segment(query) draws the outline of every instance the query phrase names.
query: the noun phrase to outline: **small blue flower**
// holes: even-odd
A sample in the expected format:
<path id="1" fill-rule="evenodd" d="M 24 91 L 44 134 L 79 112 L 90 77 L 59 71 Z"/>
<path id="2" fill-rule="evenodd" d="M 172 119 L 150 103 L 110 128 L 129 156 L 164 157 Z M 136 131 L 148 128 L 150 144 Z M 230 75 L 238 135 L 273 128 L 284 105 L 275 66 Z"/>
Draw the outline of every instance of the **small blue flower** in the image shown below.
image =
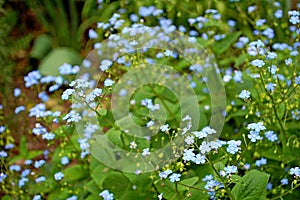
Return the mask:
<path id="1" fill-rule="evenodd" d="M 19 107 L 15 108 L 15 112 L 14 110 L 15 114 L 21 113 L 19 112 L 26 110 L 25 106 L 17 106 Z"/>
<path id="2" fill-rule="evenodd" d="M 248 137 L 251 141 L 252 142 L 256 142 L 258 140 L 262 140 L 262 137 L 258 134 L 260 133 L 256 131 L 252 131 L 252 129 L 248 135 Z"/>
<path id="3" fill-rule="evenodd" d="M 92 29 L 90 29 L 88 35 L 90 39 L 94 39 L 98 38 L 98 35 L 96 31 Z"/>
<path id="4" fill-rule="evenodd" d="M 239 95 L 238 97 L 243 99 L 247 99 L 250 98 L 250 92 L 247 90 L 242 90 L 242 91 Z"/>
<path id="5" fill-rule="evenodd" d="M 13 171 L 17 171 L 17 172 L 21 170 L 21 167 L 18 165 L 11 165 L 9 168 L 9 170 Z"/>
<path id="6" fill-rule="evenodd" d="M 229 174 L 233 174 L 237 172 L 237 167 L 235 166 L 228 166 L 224 168 L 226 174 L 228 175 Z"/>
<path id="7" fill-rule="evenodd" d="M 19 180 L 18 185 L 19 187 L 23 187 L 25 184 L 25 183 L 29 181 L 28 178 L 25 178 L 23 177 Z"/>
<path id="8" fill-rule="evenodd" d="M 259 159 L 261 160 L 256 160 L 255 164 L 258 168 L 259 167 L 262 165 L 266 165 L 267 163 L 267 159 L 263 158 Z"/>
<path id="9" fill-rule="evenodd" d="M 289 66 L 290 65 L 292 64 L 292 60 L 293 59 L 289 58 L 285 60 L 285 64 Z"/>
<path id="10" fill-rule="evenodd" d="M 6 129 L 6 127 L 4 126 L 0 126 L 0 133 L 3 133 Z"/>
<path id="11" fill-rule="evenodd" d="M 143 149 L 142 156 L 149 156 L 150 155 L 149 148 L 145 148 L 147 149 Z"/>
<path id="12" fill-rule="evenodd" d="M 175 173 L 173 173 L 169 178 L 170 182 L 179 182 L 180 180 L 181 174 Z"/>
<path id="13" fill-rule="evenodd" d="M 77 200 L 79 198 L 75 195 L 72 196 L 66 199 L 67 200 Z"/>
<path id="14" fill-rule="evenodd" d="M 36 184 L 37 183 L 43 182 L 46 181 L 46 177 L 45 176 L 41 176 L 35 179 Z"/>
<path id="15" fill-rule="evenodd" d="M 277 84 L 275 84 L 271 82 L 266 85 L 266 89 L 271 92 L 273 92 L 276 85 Z"/>
<path id="16" fill-rule="evenodd" d="M 113 85 L 115 82 L 112 80 L 108 78 L 104 81 L 104 86 L 108 87 Z"/>
<path id="17" fill-rule="evenodd" d="M 21 176 L 24 177 L 28 176 L 30 174 L 31 170 L 30 169 L 26 169 L 22 171 Z"/>
<path id="18" fill-rule="evenodd" d="M 1 172 L 0 175 L 0 182 L 4 182 L 3 181 L 7 176 L 5 173 Z"/>
<path id="19" fill-rule="evenodd" d="M 298 167 L 294 167 L 296 168 L 291 168 L 290 170 L 290 174 L 293 175 L 297 176 L 295 177 L 300 177 L 300 168 Z"/>
<path id="20" fill-rule="evenodd" d="M 34 166 L 35 168 L 39 168 L 45 164 L 47 162 L 44 160 L 37 160 L 36 162 L 35 160 Z"/>
<path id="21" fill-rule="evenodd" d="M 47 102 L 49 99 L 49 97 L 45 91 L 43 91 L 38 94 L 38 98 L 42 100 L 43 102 Z"/>
<path id="22" fill-rule="evenodd" d="M 250 64 L 252 65 L 260 68 L 264 66 L 265 64 L 265 62 L 263 60 L 257 59 L 252 61 L 251 62 Z"/>
<path id="23" fill-rule="evenodd" d="M 159 177 L 162 178 L 167 178 L 172 172 L 172 170 L 166 170 L 164 171 L 159 173 Z"/>
<path id="24" fill-rule="evenodd" d="M 160 129 L 162 132 L 166 132 L 169 131 L 169 124 L 164 124 L 166 125 L 162 125 L 160 128 Z"/>
<path id="25" fill-rule="evenodd" d="M 262 26 L 266 21 L 266 19 L 260 19 L 256 21 L 256 26 Z"/>
<path id="26" fill-rule="evenodd" d="M 269 182 L 266 187 L 266 190 L 269 190 L 267 191 L 272 190 L 273 185 L 271 184 L 273 183 Z"/>
<path id="27" fill-rule="evenodd" d="M 2 150 L 1 152 L 0 150 L 0 158 L 4 158 L 8 156 L 7 152 L 6 152 Z"/>
<path id="28" fill-rule="evenodd" d="M 278 138 L 276 134 L 275 135 L 274 131 L 268 131 L 264 133 L 266 134 L 265 135 L 268 140 L 272 142 L 274 142 L 278 140 Z"/>
<path id="29" fill-rule="evenodd" d="M 61 163 L 62 165 L 66 165 L 70 163 L 68 162 L 70 162 L 68 157 L 66 156 L 65 156 L 61 158 Z"/>
<path id="30" fill-rule="evenodd" d="M 99 67 L 101 71 L 105 71 L 108 70 L 111 65 L 112 67 L 113 62 L 112 61 L 108 59 L 105 59 L 101 61 L 101 65 Z"/>
<path id="31" fill-rule="evenodd" d="M 63 179 L 64 175 L 62 172 L 58 172 L 54 174 L 54 179 L 58 181 Z"/>
<path id="32" fill-rule="evenodd" d="M 21 93 L 21 92 L 20 88 L 15 88 L 14 91 L 14 95 L 15 97 L 19 97 Z"/>
<path id="33" fill-rule="evenodd" d="M 274 14 L 274 16 L 278 19 L 282 18 L 283 14 L 283 11 L 281 10 L 277 10 Z"/>
<path id="34" fill-rule="evenodd" d="M 41 195 L 35 195 L 32 200 L 41 200 Z"/>
<path id="35" fill-rule="evenodd" d="M 55 137 L 56 136 L 52 133 L 48 132 L 42 135 L 42 139 L 51 140 L 53 140 Z"/>
<path id="36" fill-rule="evenodd" d="M 288 179 L 286 178 L 282 178 L 284 179 L 281 179 L 280 183 L 281 181 L 281 185 L 288 185 Z"/>
<path id="37" fill-rule="evenodd" d="M 107 190 L 102 191 L 99 195 L 100 196 L 103 198 L 105 199 L 103 200 L 113 200 L 114 198 L 114 197 L 113 193 L 111 193 Z"/>

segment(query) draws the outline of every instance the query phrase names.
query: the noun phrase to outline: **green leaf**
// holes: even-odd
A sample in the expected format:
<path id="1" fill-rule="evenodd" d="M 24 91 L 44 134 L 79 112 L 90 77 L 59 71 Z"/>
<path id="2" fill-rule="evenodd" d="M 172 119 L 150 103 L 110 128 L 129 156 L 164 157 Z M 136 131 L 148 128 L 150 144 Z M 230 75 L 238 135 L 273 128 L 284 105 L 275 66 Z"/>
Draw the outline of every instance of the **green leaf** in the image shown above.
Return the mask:
<path id="1" fill-rule="evenodd" d="M 47 196 L 47 200 L 65 200 L 68 196 L 69 198 L 69 194 L 68 189 L 64 189 L 60 190 L 61 189 L 57 190 L 56 190 L 51 193 Z"/>
<path id="2" fill-rule="evenodd" d="M 96 181 L 92 180 L 87 183 L 85 185 L 86 190 L 90 192 L 91 194 L 96 196 L 99 195 L 100 191 L 101 193 L 101 190 L 95 182 Z"/>
<path id="3" fill-rule="evenodd" d="M 127 193 L 132 187 L 132 185 L 130 182 L 121 172 L 113 171 L 107 176 L 103 182 L 102 187 L 103 185 L 103 189 L 106 189 L 113 193 L 116 197 L 120 197 Z"/>
<path id="4" fill-rule="evenodd" d="M 175 194 L 175 198 L 177 196 L 176 193 L 175 184 L 172 183 L 168 180 L 163 180 L 165 181 L 159 180 L 155 183 L 155 186 L 157 190 L 159 193 L 163 193 L 165 195 L 163 195 L 165 199 L 170 199 L 174 198 L 175 200 L 174 196 Z M 177 199 L 179 199 L 178 197 Z"/>
<path id="5" fill-rule="evenodd" d="M 73 165 L 63 170 L 64 178 L 64 180 L 68 182 L 77 181 L 83 179 L 88 176 L 88 172 L 82 165 L 76 164 L 78 165 Z"/>
<path id="6" fill-rule="evenodd" d="M 256 200 L 262 198 L 262 196 L 266 188 L 268 181 L 270 175 L 264 172 L 259 171 L 255 169 L 254 169 L 245 174 L 241 179 L 234 187 L 232 190 L 232 193 L 235 198 L 235 199 L 252 200 Z"/>
<path id="7" fill-rule="evenodd" d="M 122 147 L 123 145 L 123 143 L 121 137 L 122 132 L 119 130 L 114 129 L 116 128 L 112 128 L 108 131 L 107 131 L 106 135 L 111 142 L 115 145 L 119 147 Z"/>
<path id="8" fill-rule="evenodd" d="M 53 48 L 52 41 L 51 37 L 50 36 L 46 34 L 43 34 L 39 36 L 35 39 L 31 52 L 30 50 L 30 56 L 31 58 L 40 59 L 44 58 L 52 49 Z"/>
<path id="9" fill-rule="evenodd" d="M 180 185 L 179 183 L 178 187 L 178 191 L 179 191 L 181 192 L 190 188 L 187 186 L 192 186 L 197 183 L 197 182 L 199 178 L 197 177 L 193 177 L 191 178 L 185 179 L 179 182 L 184 185 Z"/>
<path id="10" fill-rule="evenodd" d="M 219 41 L 217 41 L 212 45 L 213 51 L 217 54 L 221 54 L 227 50 L 232 44 L 232 43 L 236 41 L 237 39 L 241 34 L 241 32 L 237 32 L 229 34 L 228 34 L 225 38 Z"/>
<path id="11" fill-rule="evenodd" d="M 61 47 L 53 50 L 43 59 L 39 67 L 39 71 L 44 75 L 51 75 L 55 76 L 59 75 L 59 68 L 62 64 L 67 63 L 73 65 L 80 65 L 82 61 L 81 56 L 74 50 L 70 48 L 65 47 Z"/>

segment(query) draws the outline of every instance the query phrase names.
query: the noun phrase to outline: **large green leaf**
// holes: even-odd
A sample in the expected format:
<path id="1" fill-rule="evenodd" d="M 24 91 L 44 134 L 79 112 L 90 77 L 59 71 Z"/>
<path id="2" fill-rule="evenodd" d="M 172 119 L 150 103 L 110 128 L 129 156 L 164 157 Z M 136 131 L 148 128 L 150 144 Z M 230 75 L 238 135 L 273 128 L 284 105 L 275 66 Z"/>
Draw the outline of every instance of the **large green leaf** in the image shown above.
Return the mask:
<path id="1" fill-rule="evenodd" d="M 234 195 L 235 199 L 250 200 L 257 200 L 262 198 L 265 190 L 266 190 L 266 186 L 268 182 L 269 178 L 270 175 L 264 172 L 259 171 L 255 169 L 251 170 L 246 175 L 242 177 L 240 181 L 236 184 L 232 190 L 232 194 Z"/>
<path id="2" fill-rule="evenodd" d="M 59 75 L 59 68 L 62 64 L 67 63 L 73 65 L 80 65 L 82 61 L 82 59 L 80 55 L 74 50 L 70 48 L 65 47 L 61 47 L 53 50 L 43 59 L 39 67 L 39 71 L 44 75 L 51 75 L 55 76 Z"/>

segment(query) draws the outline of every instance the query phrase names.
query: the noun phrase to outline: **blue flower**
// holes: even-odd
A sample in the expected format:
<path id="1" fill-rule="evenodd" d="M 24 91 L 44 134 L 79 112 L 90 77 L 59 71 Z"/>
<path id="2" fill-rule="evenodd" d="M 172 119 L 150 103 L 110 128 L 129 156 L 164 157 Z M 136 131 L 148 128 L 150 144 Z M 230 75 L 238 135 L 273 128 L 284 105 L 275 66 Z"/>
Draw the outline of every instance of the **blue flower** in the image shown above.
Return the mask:
<path id="1" fill-rule="evenodd" d="M 0 175 L 0 182 L 4 182 L 3 181 L 7 176 L 5 173 L 1 172 Z"/>
<path id="2" fill-rule="evenodd" d="M 61 158 L 61 163 L 62 165 L 66 165 L 70 163 L 68 162 L 70 162 L 68 157 L 66 156 L 65 156 Z"/>
<path id="3" fill-rule="evenodd" d="M 266 187 L 266 191 L 267 189 L 268 191 L 272 189 L 273 186 L 271 182 L 269 182 Z"/>
<path id="4" fill-rule="evenodd" d="M 36 184 L 37 183 L 43 182 L 46 181 L 46 177 L 45 176 L 41 176 L 35 179 Z"/>
<path id="5" fill-rule="evenodd" d="M 19 187 L 23 187 L 24 186 L 27 181 L 28 183 L 28 178 L 25 178 L 23 177 L 19 180 L 18 185 Z"/>
<path id="6" fill-rule="evenodd" d="M 247 99 L 250 98 L 250 92 L 247 90 L 242 90 L 242 91 L 239 95 L 238 97 L 243 99 Z"/>
<path id="7" fill-rule="evenodd" d="M 266 19 L 260 19 L 256 21 L 256 26 L 262 26 L 266 21 Z"/>
<path id="8" fill-rule="evenodd" d="M 66 199 L 67 200 L 77 200 L 79 198 L 75 195 L 72 196 Z"/>
<path id="9" fill-rule="evenodd" d="M 24 177 L 28 176 L 30 174 L 31 170 L 30 169 L 26 169 L 22 171 L 21 176 Z"/>
<path id="10" fill-rule="evenodd" d="M 262 140 L 262 137 L 258 134 L 260 133 L 256 131 L 252 131 L 252 129 L 248 135 L 248 137 L 251 141 L 252 142 L 256 142 L 258 140 Z"/>
<path id="11" fill-rule="evenodd" d="M 258 168 L 259 167 L 262 165 L 266 165 L 267 163 L 267 159 L 263 158 L 259 159 L 261 160 L 256 160 L 255 164 Z"/>
<path id="12" fill-rule="evenodd" d="M 273 92 L 276 85 L 277 84 L 275 84 L 271 82 L 266 85 L 266 89 L 271 92 Z"/>
<path id="13" fill-rule="evenodd" d="M 172 170 L 166 170 L 164 171 L 159 173 L 159 177 L 162 178 L 167 178 L 172 172 Z"/>
<path id="14" fill-rule="evenodd" d="M 146 156 L 150 155 L 149 148 L 145 148 L 147 149 L 143 149 L 142 156 Z"/>
<path id="15" fill-rule="evenodd" d="M 48 132 L 42 135 L 42 139 L 51 140 L 53 140 L 55 137 L 56 136 L 52 133 Z"/>
<path id="16" fill-rule="evenodd" d="M 247 12 L 250 13 L 254 11 L 255 9 L 256 11 L 256 6 L 250 6 L 247 8 Z"/>
<path id="17" fill-rule="evenodd" d="M 0 158 L 4 158 L 8 156 L 7 152 L 6 152 L 2 150 L 1 152 L 0 150 Z"/>
<path id="18" fill-rule="evenodd" d="M 175 173 L 173 173 L 169 178 L 170 182 L 179 182 L 180 180 L 181 174 Z"/>
<path id="19" fill-rule="evenodd" d="M 105 190 L 103 191 L 98 195 L 104 198 L 104 200 L 113 200 L 114 198 L 114 197 L 113 193 L 111 193 L 107 190 Z"/>
<path id="20" fill-rule="evenodd" d="M 247 125 L 247 129 L 251 130 L 255 130 L 256 132 L 260 132 L 261 130 L 265 130 L 266 128 L 263 124 L 263 122 L 259 122 L 257 123 L 251 123 Z"/>
<path id="21" fill-rule="evenodd" d="M 277 10 L 274 14 L 274 15 L 277 19 L 282 18 L 283 14 L 283 11 L 281 10 Z"/>
<path id="22" fill-rule="evenodd" d="M 198 154 L 193 158 L 193 162 L 197 164 L 204 164 L 206 161 L 206 157 L 204 155 Z"/>
<path id="23" fill-rule="evenodd" d="M 64 175 L 62 172 L 58 172 L 54 174 L 54 179 L 58 181 L 63 179 Z"/>
<path id="24" fill-rule="evenodd" d="M 285 60 L 285 64 L 289 66 L 290 65 L 292 64 L 292 60 L 293 59 L 289 58 Z"/>
<path id="25" fill-rule="evenodd" d="M 298 167 L 294 167 L 296 168 L 291 168 L 290 170 L 290 174 L 293 175 L 297 176 L 295 177 L 300 177 L 300 168 Z"/>
<path id="26" fill-rule="evenodd" d="M 104 81 L 104 86 L 108 87 L 113 85 L 115 82 L 112 80 L 108 78 Z"/>
<path id="27" fill-rule="evenodd" d="M 228 166 L 224 168 L 226 174 L 229 175 L 227 174 L 232 174 L 237 173 L 237 167 L 235 166 Z"/>
<path id="28" fill-rule="evenodd" d="M 264 66 L 265 64 L 265 62 L 264 61 L 259 59 L 256 59 L 252 61 L 251 62 L 250 64 L 252 65 L 260 68 Z"/>
<path id="29" fill-rule="evenodd" d="M 229 140 L 231 141 L 227 141 L 228 147 L 227 145 L 226 151 L 231 154 L 233 154 L 237 153 L 240 149 L 241 141 L 239 140 L 235 141 L 237 140 Z"/>
<path id="30" fill-rule="evenodd" d="M 21 113 L 19 112 L 26 110 L 25 106 L 17 106 L 19 107 L 15 108 L 15 112 L 14 110 L 15 114 Z"/>
<path id="31" fill-rule="evenodd" d="M 11 165 L 9 168 L 9 170 L 13 171 L 17 171 L 17 172 L 21 170 L 21 167 L 18 165 Z"/>
<path id="32" fill-rule="evenodd" d="M 195 153 L 192 151 L 195 149 L 184 149 L 183 160 L 187 161 L 191 161 L 195 160 Z"/>
<path id="33" fill-rule="evenodd" d="M 35 168 L 39 168 L 45 164 L 47 162 L 44 160 L 37 160 L 36 162 L 35 160 L 34 166 Z"/>
<path id="34" fill-rule="evenodd" d="M 288 185 L 288 179 L 286 178 L 282 178 L 284 179 L 281 179 L 280 183 L 281 181 L 281 185 Z"/>
<path id="35" fill-rule="evenodd" d="M 39 83 L 39 79 L 42 77 L 39 72 L 40 71 L 34 71 L 30 72 L 27 76 L 24 77 L 25 85 L 27 88 L 33 85 L 37 85 Z"/>
<path id="36" fill-rule="evenodd" d="M 14 91 L 14 95 L 15 97 L 19 97 L 21 93 L 21 92 L 20 88 L 15 88 Z"/>
<path id="37" fill-rule="evenodd" d="M 275 131 L 269 131 L 265 132 L 265 135 L 268 140 L 272 142 L 279 140 L 278 139 L 277 135 L 273 132 Z"/>
<path id="38" fill-rule="evenodd" d="M 101 65 L 99 67 L 101 71 L 105 71 L 109 69 L 109 67 L 114 63 L 112 61 L 108 59 L 105 59 L 101 61 Z"/>
<path id="39" fill-rule="evenodd" d="M 45 91 L 43 91 L 38 94 L 38 98 L 42 100 L 43 102 L 47 102 L 49 99 L 49 97 Z"/>
<path id="40" fill-rule="evenodd" d="M 300 19 L 299 18 L 300 14 L 299 11 L 293 10 L 294 11 L 289 11 L 288 13 L 290 17 L 289 21 L 293 24 L 295 25 L 299 23 L 300 23 Z"/>
<path id="41" fill-rule="evenodd" d="M 98 35 L 96 31 L 92 29 L 90 29 L 88 33 L 88 35 L 90 39 L 94 39 L 98 38 Z"/>
<path id="42" fill-rule="evenodd" d="M 160 129 L 162 132 L 166 132 L 169 131 L 169 124 L 164 124 L 166 125 L 162 125 L 160 128 Z"/>
<path id="43" fill-rule="evenodd" d="M 32 200 L 41 200 L 41 195 L 35 195 Z"/>
<path id="44" fill-rule="evenodd" d="M 6 127 L 4 126 L 0 126 L 0 133 L 3 133 L 6 129 Z"/>

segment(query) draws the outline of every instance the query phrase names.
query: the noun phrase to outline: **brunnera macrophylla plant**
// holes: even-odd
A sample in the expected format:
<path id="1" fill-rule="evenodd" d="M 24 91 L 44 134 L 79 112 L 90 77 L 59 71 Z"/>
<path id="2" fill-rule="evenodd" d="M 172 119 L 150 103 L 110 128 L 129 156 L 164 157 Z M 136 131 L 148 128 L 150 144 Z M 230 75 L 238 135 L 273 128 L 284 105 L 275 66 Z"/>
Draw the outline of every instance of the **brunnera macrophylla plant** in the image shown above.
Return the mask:
<path id="1" fill-rule="evenodd" d="M 146 199 L 293 199 L 299 198 L 300 174 L 300 138 L 298 125 L 300 117 L 299 96 L 300 75 L 299 70 L 299 11 L 283 12 L 280 4 L 276 2 L 274 16 L 278 21 L 286 14 L 288 18 L 286 29 L 286 43 L 275 42 L 275 32 L 272 23 L 264 19 L 257 19 L 253 14 L 258 6 L 249 6 L 246 12 L 247 20 L 253 20 L 253 38 L 248 37 L 238 30 L 234 20 L 228 21 L 225 25 L 219 12 L 213 9 L 206 10 L 203 16 L 188 19 L 188 26 L 177 26 L 164 15 L 164 11 L 153 7 L 141 7 L 138 13 L 128 13 L 124 10 L 114 14 L 107 22 L 99 22 L 96 29 L 89 30 L 89 36 L 94 45 L 94 50 L 86 57 L 81 66 L 62 65 L 59 69 L 60 76 L 43 76 L 37 71 L 30 72 L 24 79 L 26 87 L 37 90 L 40 103 L 33 105 L 16 104 L 15 114 L 37 120 L 29 134 L 47 143 L 44 150 L 37 151 L 29 150 L 26 145 L 27 137 L 21 137 L 20 145 L 15 146 L 10 130 L 2 119 L 0 128 L 1 144 L 1 166 L 0 183 L 6 199 Z M 227 60 L 220 55 L 226 51 L 233 53 L 235 68 L 228 66 L 217 69 L 214 63 L 215 57 L 223 60 L 216 60 L 220 66 Z M 27 96 L 17 87 L 13 92 L 17 100 Z M 96 40 L 101 33 L 108 39 L 104 42 Z M 57 102 L 57 106 L 50 106 L 53 100 Z M 197 45 L 206 49 L 199 52 Z M 146 26 L 151 21 L 153 27 Z M 15 148 L 19 155 L 14 155 Z M 219 29 L 224 25 L 226 29 Z"/>

